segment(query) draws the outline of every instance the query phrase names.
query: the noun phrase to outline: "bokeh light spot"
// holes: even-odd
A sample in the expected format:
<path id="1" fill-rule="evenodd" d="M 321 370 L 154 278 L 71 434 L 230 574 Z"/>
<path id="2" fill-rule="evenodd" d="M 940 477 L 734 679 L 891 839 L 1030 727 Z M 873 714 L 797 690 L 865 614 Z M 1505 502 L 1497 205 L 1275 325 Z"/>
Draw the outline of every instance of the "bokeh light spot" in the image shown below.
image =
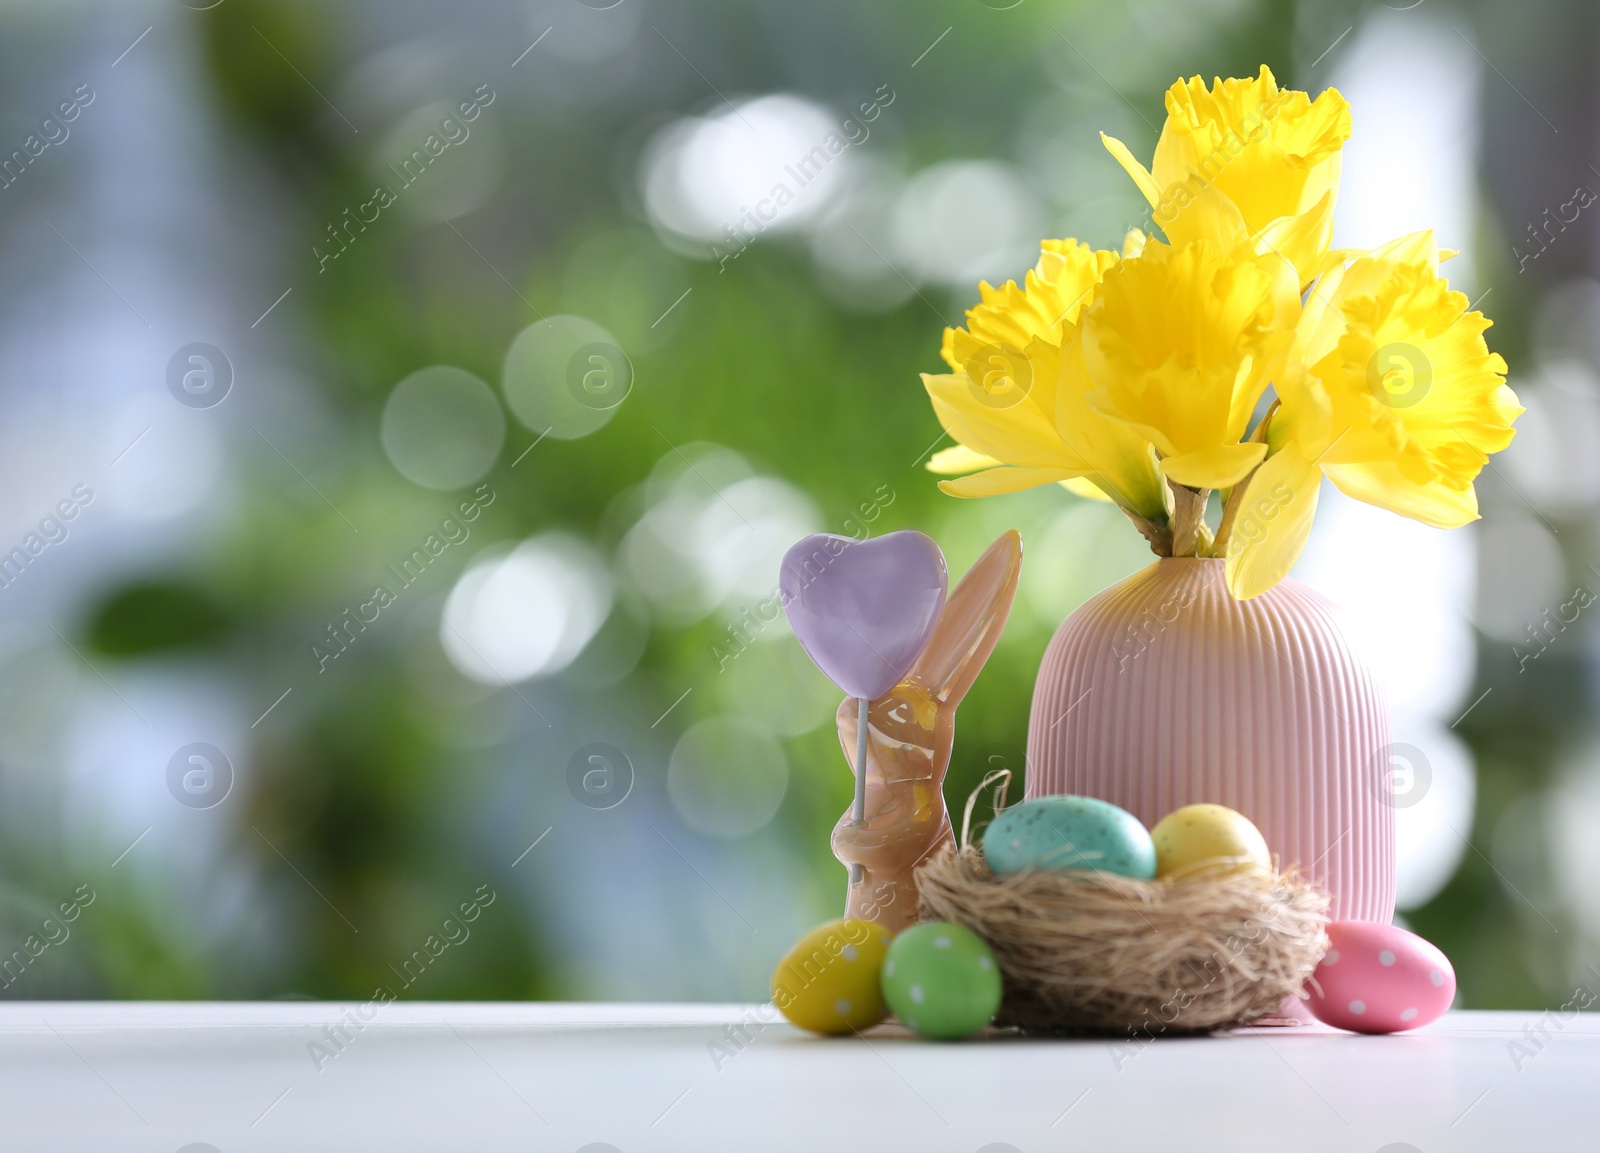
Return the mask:
<path id="1" fill-rule="evenodd" d="M 476 559 L 456 583 L 446 602 L 440 628 L 440 641 L 449 660 L 463 675 L 485 684 L 513 683 L 562 671 L 573 661 L 604 624 L 613 604 L 612 580 L 602 559 L 588 544 L 566 534 L 550 533 L 534 537 L 509 552 L 494 549 Z"/>
<path id="2" fill-rule="evenodd" d="M 616 340 L 605 327 L 578 315 L 556 315 L 528 326 L 514 340 L 505 358 L 502 386 L 511 411 L 526 427 L 557 439 L 576 439 L 596 431 L 609 421 L 622 401 L 615 393 L 627 394 L 620 385 L 624 378 L 631 389 L 632 369 Z M 573 380 L 583 381 L 586 377 L 603 385 L 598 395 L 617 403 L 600 404 L 581 400 L 582 390 L 573 388 Z M 614 362 L 598 350 L 608 348 L 618 350 Z M 605 363 L 595 363 L 598 354 Z"/>
<path id="3" fill-rule="evenodd" d="M 704 720 L 685 732 L 674 749 L 668 766 L 667 789 L 673 808 L 687 826 L 707 836 L 730 840 L 749 836 L 766 826 L 774 818 L 787 790 L 788 764 L 781 744 L 764 725 L 745 717 L 729 715 Z"/>
<path id="4" fill-rule="evenodd" d="M 386 402 L 381 422 L 381 438 L 385 452 L 401 475 L 422 487 L 439 490 L 459 489 L 479 479 L 492 467 L 504 444 L 506 421 L 498 401 L 486 383 L 462 369 L 440 365 L 419 370 L 397 384 Z"/>

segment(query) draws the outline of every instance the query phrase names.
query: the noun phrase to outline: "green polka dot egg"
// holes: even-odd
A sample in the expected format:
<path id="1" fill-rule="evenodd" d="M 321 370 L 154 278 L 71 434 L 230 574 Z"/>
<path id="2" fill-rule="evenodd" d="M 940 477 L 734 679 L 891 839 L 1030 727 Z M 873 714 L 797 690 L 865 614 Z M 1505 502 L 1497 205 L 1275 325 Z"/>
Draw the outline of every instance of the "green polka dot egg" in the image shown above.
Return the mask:
<path id="1" fill-rule="evenodd" d="M 772 979 L 773 1004 L 795 1026 L 824 1035 L 850 1034 L 880 1023 L 888 1014 L 880 986 L 880 972 L 893 935 L 881 926 L 864 920 L 847 919 L 825 923 L 803 936 L 777 966 Z"/>
<path id="2" fill-rule="evenodd" d="M 1005 810 L 990 823 L 982 839 L 983 853 L 990 869 L 996 876 L 1006 876 L 1032 868 L 1069 869 L 1103 871 L 1140 880 L 1154 879 L 1158 862 L 1152 836 L 1131 813 L 1098 798 L 1068 795 L 1039 797 Z"/>
<path id="3" fill-rule="evenodd" d="M 925 922 L 904 931 L 892 941 L 881 973 L 884 999 L 900 1021 L 920 1035 L 932 1039 L 956 1039 L 974 1035 L 986 1027 L 1000 1007 L 1003 992 L 1000 972 L 988 944 L 970 930 L 950 922 Z"/>

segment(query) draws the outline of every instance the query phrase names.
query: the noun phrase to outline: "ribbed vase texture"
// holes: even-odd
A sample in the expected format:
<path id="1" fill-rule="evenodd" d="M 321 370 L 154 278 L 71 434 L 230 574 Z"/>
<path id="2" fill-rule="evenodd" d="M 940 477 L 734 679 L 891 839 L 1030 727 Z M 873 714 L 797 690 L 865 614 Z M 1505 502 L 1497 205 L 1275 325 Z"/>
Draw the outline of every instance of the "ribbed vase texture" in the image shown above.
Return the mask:
<path id="1" fill-rule="evenodd" d="M 1291 578 L 1251 601 L 1235 601 L 1226 590 L 1221 559 L 1165 558 L 1086 602 L 1062 624 L 1045 653 L 1036 685 L 1029 726 L 1026 795 L 1079 794 L 1103 798 L 1132 812 L 1148 826 L 1183 805 L 1210 801 L 1236 809 L 1254 821 L 1283 865 L 1297 865 L 1330 890 L 1333 918 L 1390 922 L 1394 907 L 1394 813 L 1385 786 L 1390 732 L 1384 704 L 1372 676 L 1341 630 L 1331 602 Z"/>

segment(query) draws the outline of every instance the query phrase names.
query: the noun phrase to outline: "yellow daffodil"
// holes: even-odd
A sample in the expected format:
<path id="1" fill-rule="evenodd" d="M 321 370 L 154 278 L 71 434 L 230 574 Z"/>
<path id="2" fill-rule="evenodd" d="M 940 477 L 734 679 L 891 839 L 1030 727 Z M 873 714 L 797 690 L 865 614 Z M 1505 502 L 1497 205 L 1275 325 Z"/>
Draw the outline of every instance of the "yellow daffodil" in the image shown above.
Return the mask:
<path id="1" fill-rule="evenodd" d="M 946 329 L 941 352 L 952 374 L 924 374 L 923 380 L 940 422 L 960 446 L 936 455 L 929 467 L 942 473 L 982 470 L 940 483 L 941 489 L 956 496 L 988 496 L 1062 481 L 1076 492 L 1098 491 L 1143 519 L 1165 518 L 1165 496 L 1148 441 L 1134 430 L 1089 408 L 1079 320 L 1118 255 L 1069 240 L 1044 242 L 1038 265 L 1026 275 L 1024 285 L 980 286 L 981 303 L 968 312 L 966 329 Z"/>
<path id="2" fill-rule="evenodd" d="M 1276 255 L 1257 256 L 1245 250 L 1227 252 L 1202 239 L 1177 247 L 1149 241 L 1138 256 L 1121 261 L 1106 272 L 1099 295 L 1084 319 L 1084 354 L 1094 387 L 1088 403 L 1147 438 L 1161 454 L 1160 472 L 1172 481 L 1194 489 L 1227 488 L 1239 482 L 1264 458 L 1265 444 L 1244 442 L 1251 413 L 1281 362 L 1301 307 L 1293 267 Z"/>
<path id="3" fill-rule="evenodd" d="M 1072 241 L 1048 242 L 1023 285 L 983 286 L 965 329 L 946 329 L 941 353 L 953 373 L 922 378 L 940 421 L 958 443 L 929 462 L 944 491 L 964 497 L 1000 494 L 1049 483 L 1118 502 L 1160 555 L 1225 557 L 1228 588 L 1240 600 L 1258 596 L 1284 578 L 1305 547 L 1324 475 L 1348 495 L 1437 527 L 1459 527 L 1478 516 L 1474 482 L 1490 454 L 1508 446 L 1520 407 L 1504 380 L 1506 365 L 1484 342 L 1489 322 L 1438 274 L 1441 253 L 1429 232 L 1414 233 L 1369 252 L 1329 249 L 1342 149 L 1351 129 L 1349 107 L 1340 94 L 1281 91 L 1265 67 L 1254 80 L 1180 81 L 1166 94 L 1168 115 L 1149 171 L 1117 140 L 1103 138 L 1151 204 L 1165 243 L 1130 231 L 1118 255 Z M 1204 517 L 1209 490 L 1221 491 L 1224 512 L 1214 539 Z M 1250 421 L 1271 386 L 1278 398 L 1253 430 Z"/>
<path id="4" fill-rule="evenodd" d="M 1285 576 L 1305 545 L 1323 474 L 1349 495 L 1439 528 L 1457 527 L 1478 517 L 1474 480 L 1491 454 L 1508 446 L 1514 434 L 1512 423 L 1522 410 L 1504 380 L 1506 363 L 1488 349 L 1483 334 L 1491 324 L 1438 274 L 1439 255 L 1430 232 L 1406 236 L 1327 274 L 1312 292 L 1298 326 L 1287 371 L 1278 383 L 1281 405 L 1268 427 L 1272 453 L 1251 479 L 1224 535 L 1229 588 L 1241 600 L 1260 594 Z"/>
<path id="5" fill-rule="evenodd" d="M 1322 272 L 1328 259 L 1343 144 L 1352 131 L 1349 104 L 1335 89 L 1326 90 L 1313 101 L 1305 92 L 1281 90 L 1265 65 L 1255 79 L 1215 79 L 1209 91 L 1198 76 L 1174 84 L 1166 94 L 1167 114 L 1150 169 L 1146 169 L 1120 140 L 1103 136 L 1106 146 L 1129 173 L 1153 209 L 1153 219 L 1174 245 L 1205 238 L 1229 250 L 1245 238 L 1257 252 L 1277 252 L 1296 267 L 1302 287 Z"/>

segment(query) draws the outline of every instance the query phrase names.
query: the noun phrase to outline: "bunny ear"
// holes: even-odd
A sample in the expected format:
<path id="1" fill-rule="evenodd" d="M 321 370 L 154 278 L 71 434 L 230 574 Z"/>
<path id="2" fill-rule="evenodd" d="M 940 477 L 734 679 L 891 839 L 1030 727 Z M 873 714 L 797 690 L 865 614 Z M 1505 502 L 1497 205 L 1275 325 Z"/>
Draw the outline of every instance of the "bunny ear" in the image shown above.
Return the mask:
<path id="1" fill-rule="evenodd" d="M 948 703 L 959 702 L 971 686 L 1001 635 L 1016 592 L 1022 557 L 1021 533 L 1009 529 L 986 550 L 950 595 L 931 638 L 907 678 L 927 688 L 936 699 Z"/>

